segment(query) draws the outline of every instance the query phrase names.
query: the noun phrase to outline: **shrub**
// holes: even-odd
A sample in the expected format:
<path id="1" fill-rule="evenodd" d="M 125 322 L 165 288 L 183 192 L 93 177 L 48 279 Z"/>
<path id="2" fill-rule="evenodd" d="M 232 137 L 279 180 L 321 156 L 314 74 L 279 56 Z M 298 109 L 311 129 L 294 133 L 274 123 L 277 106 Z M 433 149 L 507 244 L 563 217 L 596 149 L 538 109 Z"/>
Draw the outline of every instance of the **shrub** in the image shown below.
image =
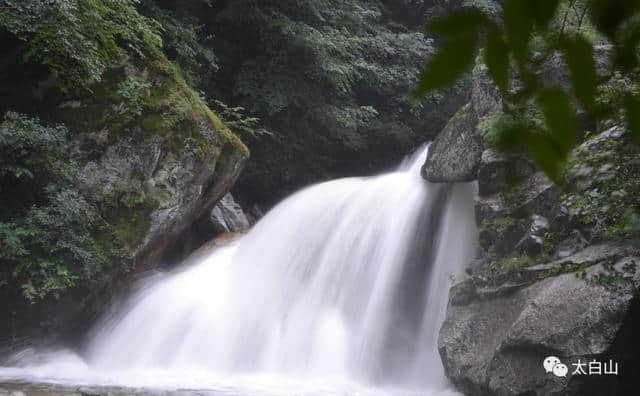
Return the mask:
<path id="1" fill-rule="evenodd" d="M 52 0 L 48 1 L 34 0 L 4 0 L 0 17 L 0 29 L 11 33 L 26 42 L 25 60 L 32 61 L 48 66 L 58 81 L 60 87 L 64 89 L 87 87 L 92 83 L 100 80 L 102 75 L 107 68 L 122 61 L 129 51 L 142 57 L 150 53 L 159 52 L 162 45 L 160 34 L 161 27 L 157 22 L 139 14 L 136 8 L 138 0 Z"/>
<path id="2" fill-rule="evenodd" d="M 82 282 L 96 281 L 111 262 L 126 261 L 126 254 L 115 237 L 111 226 L 105 222 L 94 205 L 85 198 L 75 187 L 80 173 L 78 165 L 70 158 L 68 132 L 65 127 L 45 127 L 36 119 L 9 112 L 0 126 L 0 191 L 2 191 L 0 217 L 0 287 L 19 288 L 26 299 L 32 300 L 50 295 L 56 296 L 61 292 Z"/>

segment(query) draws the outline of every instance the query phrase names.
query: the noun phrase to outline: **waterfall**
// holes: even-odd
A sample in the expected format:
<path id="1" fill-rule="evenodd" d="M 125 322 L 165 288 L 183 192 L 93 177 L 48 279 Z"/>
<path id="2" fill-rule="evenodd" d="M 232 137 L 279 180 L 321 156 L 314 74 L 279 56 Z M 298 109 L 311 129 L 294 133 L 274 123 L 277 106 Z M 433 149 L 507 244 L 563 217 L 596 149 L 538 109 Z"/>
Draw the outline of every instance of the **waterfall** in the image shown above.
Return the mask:
<path id="1" fill-rule="evenodd" d="M 30 376 L 40 380 L 161 387 L 196 387 L 200 389 L 246 389 L 229 394 L 273 395 L 298 394 L 367 394 L 363 389 L 397 395 L 403 389 L 430 395 L 451 394 L 437 352 L 437 334 L 445 312 L 450 282 L 473 256 L 477 239 L 473 211 L 474 184 L 436 185 L 422 180 L 419 169 L 426 156 L 426 147 L 404 161 L 395 171 L 374 177 L 340 179 L 311 186 L 287 198 L 263 217 L 246 235 L 172 271 L 144 280 L 123 306 L 100 321 L 91 334 L 89 345 L 78 353 L 57 351 L 22 358 L 22 367 L 0 369 L 1 378 Z"/>

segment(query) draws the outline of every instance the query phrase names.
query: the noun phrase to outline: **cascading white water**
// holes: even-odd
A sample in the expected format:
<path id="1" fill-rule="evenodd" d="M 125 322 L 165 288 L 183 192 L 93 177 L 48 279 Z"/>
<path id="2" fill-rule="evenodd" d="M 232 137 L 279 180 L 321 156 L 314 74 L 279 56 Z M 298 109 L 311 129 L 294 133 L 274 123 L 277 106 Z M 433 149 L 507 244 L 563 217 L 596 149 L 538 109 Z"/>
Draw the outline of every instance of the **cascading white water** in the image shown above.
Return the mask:
<path id="1" fill-rule="evenodd" d="M 53 352 L 36 364 L 29 358 L 21 369 L 0 369 L 0 378 L 25 376 L 72 382 L 164 387 L 194 387 L 212 389 L 243 388 L 238 394 L 366 394 L 365 389 L 397 394 L 400 388 L 419 390 L 420 394 L 439 395 L 450 394 L 436 349 L 437 332 L 445 311 L 450 276 L 458 274 L 474 253 L 476 236 L 472 199 L 475 193 L 473 184 L 431 185 L 420 177 L 420 167 L 426 155 L 426 148 L 405 161 L 397 171 L 375 177 L 341 179 L 312 186 L 297 193 L 276 206 L 244 236 L 226 246 L 216 249 L 198 262 L 146 281 L 121 309 L 105 318 L 93 332 L 91 342 L 81 354 Z"/>

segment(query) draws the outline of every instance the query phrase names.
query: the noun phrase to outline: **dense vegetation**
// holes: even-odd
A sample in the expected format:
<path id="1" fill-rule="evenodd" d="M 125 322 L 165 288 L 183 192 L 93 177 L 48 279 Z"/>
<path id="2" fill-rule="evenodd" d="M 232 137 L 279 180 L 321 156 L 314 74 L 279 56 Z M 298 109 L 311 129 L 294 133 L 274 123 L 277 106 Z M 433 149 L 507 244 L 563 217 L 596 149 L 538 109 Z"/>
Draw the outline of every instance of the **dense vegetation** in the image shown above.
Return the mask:
<path id="1" fill-rule="evenodd" d="M 151 134 L 166 136 L 177 149 L 195 139 L 195 156 L 204 156 L 209 149 L 193 130 L 195 113 L 206 115 L 214 127 L 230 139 L 236 139 L 207 107 L 204 98 L 188 85 L 197 85 L 207 71 L 215 71 L 214 54 L 197 40 L 197 27 L 148 1 L 142 4 L 136 0 L 92 0 L 18 1 L 0 1 L 0 36 L 5 54 L 0 67 L 6 79 L 0 109 L 7 111 L 0 126 L 0 290 L 21 294 L 30 301 L 56 296 L 78 285 L 88 288 L 128 268 L 134 252 L 149 225 L 145 215 L 162 201 L 161 190 L 152 196 L 139 185 L 117 186 L 105 197 L 88 190 L 81 170 L 86 163 L 104 150 L 92 134 L 106 124 L 109 128 L 108 143 L 125 134 L 138 139 Z M 239 132 L 253 133 L 258 120 L 216 101 Z M 46 96 L 31 90 L 30 86 L 46 90 Z M 176 63 L 169 62 L 165 56 L 172 56 Z"/>
<path id="2" fill-rule="evenodd" d="M 111 226 L 103 219 L 98 211 L 76 188 L 80 172 L 78 164 L 69 157 L 70 146 L 68 129 L 61 127 L 44 127 L 37 120 L 9 112 L 0 126 L 0 183 L 2 194 L 0 200 L 0 259 L 3 265 L 0 269 L 0 286 L 17 283 L 26 298 L 32 299 L 54 294 L 78 283 L 93 280 L 96 275 L 116 262 L 126 262 L 125 252 L 120 249 Z"/>
<path id="3" fill-rule="evenodd" d="M 122 61 L 130 52 L 143 57 L 150 53 L 158 51 L 162 44 L 160 36 L 161 27 L 157 22 L 138 13 L 136 7 L 138 0 L 105 1 L 101 0 L 56 0 L 52 1 L 26 0 L 3 0 L 0 4 L 0 30 L 10 33 L 25 41 L 26 46 L 19 48 L 24 60 L 37 62 L 47 66 L 62 88 L 67 89 L 82 87 L 88 88 L 92 84 L 100 80 L 107 69 Z"/>
<path id="4" fill-rule="evenodd" d="M 420 25 L 426 13 L 443 12 L 461 1 L 447 2 L 446 7 L 432 2 L 284 0 L 286 1 L 260 1 L 218 1 L 200 22 L 204 32 L 214 35 L 213 45 L 220 69 L 203 89 L 209 96 L 219 99 L 233 107 L 243 106 L 247 113 L 261 120 L 257 131 L 270 133 L 258 141 L 250 138 L 252 157 L 234 190 L 234 195 L 250 205 L 270 206 L 289 193 L 311 183 L 347 174 L 369 174 L 391 166 L 419 144 L 435 135 L 462 101 L 468 90 L 468 81 L 462 81 L 447 91 L 435 93 L 417 102 L 410 102 L 409 95 L 417 81 L 422 66 L 433 50 L 433 40 L 423 33 Z"/>

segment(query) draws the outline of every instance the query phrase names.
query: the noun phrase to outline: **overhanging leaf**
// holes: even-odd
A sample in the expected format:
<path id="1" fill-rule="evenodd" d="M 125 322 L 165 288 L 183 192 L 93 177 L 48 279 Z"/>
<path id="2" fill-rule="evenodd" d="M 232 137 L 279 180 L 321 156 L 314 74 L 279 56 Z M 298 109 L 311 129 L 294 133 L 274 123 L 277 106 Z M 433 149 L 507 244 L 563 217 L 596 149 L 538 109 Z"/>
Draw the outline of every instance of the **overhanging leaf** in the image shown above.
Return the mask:
<path id="1" fill-rule="evenodd" d="M 445 38 L 449 38 L 460 35 L 464 35 L 472 33 L 476 34 L 480 28 L 487 20 L 486 16 L 478 10 L 473 8 L 465 8 L 452 13 L 446 16 L 437 18 L 428 24 L 425 28 L 428 32 L 443 36 Z"/>
<path id="2" fill-rule="evenodd" d="M 536 0 L 531 3 L 533 12 L 533 16 L 536 24 L 542 28 L 546 27 L 553 17 L 558 7 L 559 0 Z"/>
<path id="3" fill-rule="evenodd" d="M 530 37 L 533 25 L 533 16 L 531 0 L 508 0 L 504 7 L 504 21 L 505 31 L 509 45 L 513 53 L 516 60 L 522 65 L 526 63 L 529 46 Z"/>
<path id="4" fill-rule="evenodd" d="M 538 103 L 544 115 L 546 125 L 550 132 L 550 137 L 562 155 L 566 156 L 576 144 L 578 125 L 577 119 L 573 108 L 566 93 L 562 90 L 558 88 L 546 88 L 538 91 Z"/>
<path id="5" fill-rule="evenodd" d="M 539 168 L 556 184 L 562 184 L 561 170 L 565 159 L 564 155 L 558 151 L 556 146 L 550 138 L 542 133 L 537 131 L 532 131 L 524 136 L 524 145 L 531 157 Z"/>
<path id="6" fill-rule="evenodd" d="M 590 5 L 590 11 L 591 19 L 595 25 L 601 32 L 614 41 L 617 29 L 624 20 L 640 10 L 640 0 L 591 0 Z"/>
<path id="7" fill-rule="evenodd" d="M 421 97 L 431 91 L 451 85 L 468 69 L 474 60 L 480 29 L 485 20 L 484 16 L 478 10 L 462 10 L 449 16 L 440 18 L 427 27 L 430 31 L 444 35 L 445 39 L 438 51 L 428 62 L 423 72 L 418 86 L 414 92 L 412 97 Z"/>
<path id="8" fill-rule="evenodd" d="M 508 90 L 509 52 L 508 47 L 504 39 L 502 30 L 494 24 L 493 24 L 488 27 L 486 45 L 484 51 L 484 58 L 490 74 L 493 80 L 503 93 Z"/>
<path id="9" fill-rule="evenodd" d="M 414 97 L 420 97 L 434 90 L 448 86 L 454 83 L 470 66 L 473 61 L 476 48 L 477 37 L 472 36 L 468 36 L 461 40 L 451 40 L 444 42 L 440 49 L 429 61 L 421 76 L 419 84 L 413 94 Z"/>
<path id="10" fill-rule="evenodd" d="M 638 145 L 640 145 L 640 98 L 633 96 L 627 96 L 625 99 L 625 109 L 627 121 L 633 137 Z"/>
<path id="11" fill-rule="evenodd" d="M 640 15 L 636 15 L 623 23 L 619 30 L 618 35 L 619 39 L 615 48 L 615 64 L 623 70 L 629 71 L 638 65 L 638 56 L 636 50 L 640 41 Z"/>
<path id="12" fill-rule="evenodd" d="M 569 69 L 571 82 L 577 98 L 587 111 L 592 113 L 595 109 L 595 98 L 597 90 L 597 78 L 596 63 L 594 58 L 592 45 L 582 36 L 577 35 L 573 37 L 565 39 L 562 44 L 566 61 Z"/>
<path id="13" fill-rule="evenodd" d="M 492 139 L 493 143 L 498 150 L 505 152 L 512 151 L 522 142 L 524 138 L 529 132 L 527 125 L 521 120 L 508 115 L 504 115 L 499 118 L 494 126 L 496 129 L 495 135 Z"/>

